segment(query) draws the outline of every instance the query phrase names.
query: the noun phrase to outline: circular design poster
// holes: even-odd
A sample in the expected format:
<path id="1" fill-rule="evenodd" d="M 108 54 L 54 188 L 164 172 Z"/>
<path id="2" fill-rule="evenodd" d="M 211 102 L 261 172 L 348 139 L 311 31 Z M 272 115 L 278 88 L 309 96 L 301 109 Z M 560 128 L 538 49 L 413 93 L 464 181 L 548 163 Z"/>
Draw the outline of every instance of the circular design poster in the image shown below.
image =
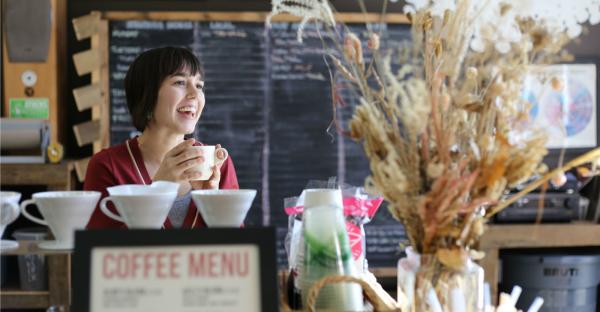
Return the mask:
<path id="1" fill-rule="evenodd" d="M 545 115 L 549 124 L 556 128 L 568 137 L 572 137 L 582 132 L 591 122 L 594 111 L 595 104 L 589 91 L 582 83 L 574 79 L 569 79 L 563 90 L 557 91 L 552 91 L 544 97 L 543 101 L 546 108 Z"/>
<path id="2" fill-rule="evenodd" d="M 571 148 L 592 148 L 598 146 L 597 128 L 596 77 L 596 64 L 561 64 L 563 65 L 540 66 L 532 67 L 530 73 L 524 79 L 521 97 L 530 107 L 529 115 L 532 121 L 532 127 L 545 130 L 549 138 L 545 147 L 552 149 Z M 560 88 L 553 87 L 552 82 L 560 79 Z"/>

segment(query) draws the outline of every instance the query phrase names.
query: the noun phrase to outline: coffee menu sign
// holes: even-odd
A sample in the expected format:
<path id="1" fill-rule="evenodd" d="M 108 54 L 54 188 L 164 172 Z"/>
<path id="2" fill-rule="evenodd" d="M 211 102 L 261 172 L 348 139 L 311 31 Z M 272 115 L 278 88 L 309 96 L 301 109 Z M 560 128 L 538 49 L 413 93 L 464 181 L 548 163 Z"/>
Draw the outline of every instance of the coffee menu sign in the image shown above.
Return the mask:
<path id="1" fill-rule="evenodd" d="M 175 309 L 179 311 L 209 310 L 216 311 L 261 311 L 259 299 L 260 282 L 259 277 L 259 255 L 257 246 L 239 245 L 213 246 L 151 248 L 97 248 L 92 251 L 91 312 L 112 310 L 145 311 L 152 309 Z"/>
<path id="2" fill-rule="evenodd" d="M 74 282 L 74 311 L 181 311 L 185 312 L 206 311 L 277 311 L 277 297 L 274 233 L 273 229 L 207 229 L 170 231 L 161 230 L 109 231 L 86 231 L 76 233 L 76 247 L 73 276 Z"/>

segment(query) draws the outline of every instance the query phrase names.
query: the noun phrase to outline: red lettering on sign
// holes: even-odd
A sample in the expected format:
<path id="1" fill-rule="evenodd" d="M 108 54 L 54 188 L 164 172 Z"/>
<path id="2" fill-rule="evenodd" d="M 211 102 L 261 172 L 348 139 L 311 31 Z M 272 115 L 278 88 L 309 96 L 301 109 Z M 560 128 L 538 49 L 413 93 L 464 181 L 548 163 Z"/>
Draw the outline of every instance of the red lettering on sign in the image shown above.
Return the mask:
<path id="1" fill-rule="evenodd" d="M 188 257 L 188 275 L 191 277 L 245 277 L 249 275 L 249 254 L 246 252 L 210 252 L 208 253 L 190 253 Z"/>
<path id="2" fill-rule="evenodd" d="M 144 275 L 143 273 L 144 278 L 148 278 L 154 266 L 153 265 L 152 260 L 154 256 L 154 254 L 152 253 L 146 253 L 144 256 Z"/>
<path id="3" fill-rule="evenodd" d="M 181 256 L 180 252 L 167 253 L 165 252 L 122 252 L 117 254 L 111 253 L 105 254 L 102 259 L 102 276 L 106 279 L 147 279 L 154 278 L 163 279 L 180 277 L 179 269 L 180 265 L 179 260 Z"/>
<path id="4" fill-rule="evenodd" d="M 123 279 L 128 277 L 129 272 L 128 265 L 129 260 L 128 262 L 127 254 L 120 253 L 117 257 L 117 270 L 116 274 L 118 278 Z"/>
<path id="5" fill-rule="evenodd" d="M 164 271 L 165 265 L 164 259 L 166 255 L 164 252 L 161 252 L 156 255 L 157 263 L 157 272 L 156 276 L 160 279 L 162 279 L 166 278 L 166 275 Z"/>
<path id="6" fill-rule="evenodd" d="M 200 276 L 204 276 L 205 274 L 205 256 L 202 252 L 198 254 L 190 253 L 188 257 L 188 275 L 192 277 Z"/>
<path id="7" fill-rule="evenodd" d="M 179 252 L 175 252 L 170 254 L 169 261 L 170 267 L 169 274 L 171 278 L 179 278 L 180 276 L 178 273 L 179 262 L 179 258 L 181 254 Z"/>
<path id="8" fill-rule="evenodd" d="M 110 254 L 105 254 L 102 262 L 103 264 L 103 275 L 105 279 L 109 279 L 113 278 L 114 275 L 112 271 L 109 270 L 109 268 L 110 262 L 114 262 L 114 255 L 109 253 Z"/>
<path id="9" fill-rule="evenodd" d="M 243 260 L 240 261 L 239 256 L 240 256 L 238 253 L 237 270 L 237 275 L 240 277 L 245 277 L 248 275 L 249 271 L 249 257 L 248 252 L 244 252 L 243 255 Z"/>
<path id="10" fill-rule="evenodd" d="M 222 254 L 221 267 L 221 275 L 227 275 L 232 276 L 234 273 L 234 259 L 233 254 L 229 255 L 225 253 Z"/>
<path id="11" fill-rule="evenodd" d="M 133 278 L 136 278 L 137 276 L 138 271 L 140 268 L 140 262 L 139 264 L 140 259 L 143 255 L 139 253 L 133 253 L 131 256 L 131 274 Z"/>
<path id="12" fill-rule="evenodd" d="M 219 259 L 218 258 L 219 254 L 214 252 L 210 252 L 208 256 L 209 261 L 208 266 L 208 276 L 210 277 L 214 277 L 218 276 L 218 273 L 216 272 L 216 268 L 219 263 Z"/>

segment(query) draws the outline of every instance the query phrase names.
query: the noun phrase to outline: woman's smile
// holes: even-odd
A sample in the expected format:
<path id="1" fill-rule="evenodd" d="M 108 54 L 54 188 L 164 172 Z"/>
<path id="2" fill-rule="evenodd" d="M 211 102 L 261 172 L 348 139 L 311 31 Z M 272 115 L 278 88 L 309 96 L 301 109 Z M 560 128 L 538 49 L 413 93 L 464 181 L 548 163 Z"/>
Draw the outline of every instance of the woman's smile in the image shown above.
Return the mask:
<path id="1" fill-rule="evenodd" d="M 189 119 L 195 119 L 197 114 L 197 111 L 196 106 L 192 105 L 187 105 L 177 108 L 177 110 L 176 110 L 179 115 Z"/>

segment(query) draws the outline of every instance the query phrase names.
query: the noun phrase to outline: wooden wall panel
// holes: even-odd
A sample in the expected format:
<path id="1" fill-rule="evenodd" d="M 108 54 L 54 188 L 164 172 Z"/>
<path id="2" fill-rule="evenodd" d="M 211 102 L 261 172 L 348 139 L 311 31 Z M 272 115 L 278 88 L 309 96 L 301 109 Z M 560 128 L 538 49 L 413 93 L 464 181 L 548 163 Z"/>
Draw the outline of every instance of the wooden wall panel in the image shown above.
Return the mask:
<path id="1" fill-rule="evenodd" d="M 67 5 L 65 0 L 51 0 L 52 11 L 51 12 L 52 16 L 51 33 L 47 60 L 44 62 L 28 63 L 22 62 L 18 63 L 9 61 L 7 51 L 6 36 L 2 36 L 2 48 L 3 52 L 2 63 L 3 77 L 2 81 L 3 85 L 2 112 L 5 117 L 9 115 L 9 98 L 24 98 L 29 97 L 25 92 L 25 86 L 21 80 L 22 73 L 27 70 L 33 70 L 37 76 L 37 81 L 33 88 L 33 95 L 30 97 L 41 98 L 48 98 L 49 104 L 49 119 L 51 127 L 51 142 L 61 142 L 63 138 L 62 131 L 64 127 L 63 118 L 61 117 L 64 112 L 64 99 L 63 95 L 66 84 L 66 72 L 65 74 L 67 52 L 66 39 L 66 7 Z"/>

